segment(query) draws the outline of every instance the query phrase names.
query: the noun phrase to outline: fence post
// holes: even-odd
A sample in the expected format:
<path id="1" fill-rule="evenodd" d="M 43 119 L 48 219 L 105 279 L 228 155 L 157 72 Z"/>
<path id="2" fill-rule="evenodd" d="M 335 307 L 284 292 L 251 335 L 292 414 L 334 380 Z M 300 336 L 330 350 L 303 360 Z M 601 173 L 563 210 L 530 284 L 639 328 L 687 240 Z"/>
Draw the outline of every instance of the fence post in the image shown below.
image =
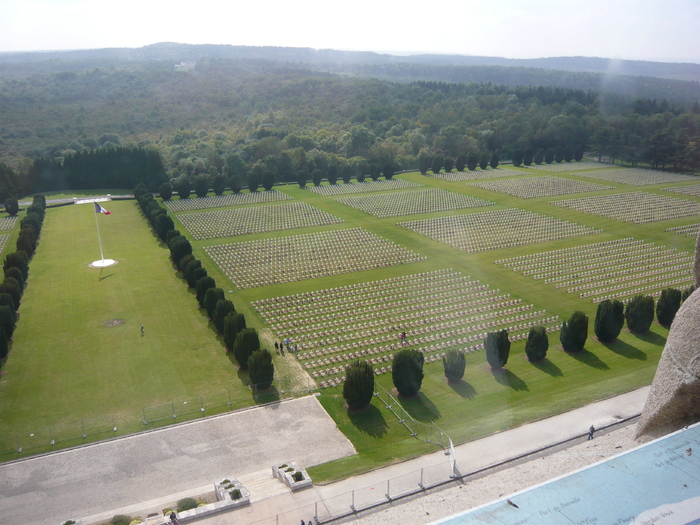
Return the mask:
<path id="1" fill-rule="evenodd" d="M 204 412 L 205 410 L 203 402 L 203 397 L 204 396 L 200 395 L 200 408 L 201 412 Z"/>
<path id="2" fill-rule="evenodd" d="M 145 407 L 143 407 L 143 422 L 145 427 L 147 424 L 146 416 L 145 411 Z"/>
<path id="3" fill-rule="evenodd" d="M 18 449 L 18 453 L 21 453 L 23 449 L 22 448 L 21 444 L 19 440 L 19 438 L 16 433 L 15 436 Z"/>
<path id="4" fill-rule="evenodd" d="M 114 416 L 112 416 L 113 430 L 115 432 L 117 431 L 117 427 L 115 421 Z"/>
<path id="5" fill-rule="evenodd" d="M 425 490 L 425 488 L 423 484 L 423 476 L 424 470 L 425 469 L 421 468 L 420 478 L 420 482 L 418 483 L 419 487 L 423 490 Z"/>
<path id="6" fill-rule="evenodd" d="M 314 519 L 316 522 L 317 523 L 319 522 L 318 517 L 318 513 L 317 508 L 318 502 L 315 502 L 314 505 Z"/>
<path id="7" fill-rule="evenodd" d="M 232 406 L 232 404 L 230 390 L 227 390 L 228 400 L 228 404 L 230 409 Z"/>
<path id="8" fill-rule="evenodd" d="M 171 402 L 171 407 L 173 420 L 174 418 L 175 420 L 176 416 L 174 408 L 174 402 Z"/>
<path id="9" fill-rule="evenodd" d="M 52 435 L 51 429 L 49 426 L 48 429 L 50 437 L 50 443 L 52 447 L 55 443 L 55 441 Z"/>
<path id="10" fill-rule="evenodd" d="M 387 491 L 385 495 L 388 501 L 391 502 L 390 489 L 390 479 L 388 479 L 387 482 Z"/>
<path id="11" fill-rule="evenodd" d="M 84 426 L 84 422 L 82 420 L 81 422 L 82 434 L 82 438 L 85 439 L 87 438 Z"/>
<path id="12" fill-rule="evenodd" d="M 354 490 L 352 490 L 351 495 L 351 503 L 350 507 L 353 512 L 357 512 L 354 503 Z"/>

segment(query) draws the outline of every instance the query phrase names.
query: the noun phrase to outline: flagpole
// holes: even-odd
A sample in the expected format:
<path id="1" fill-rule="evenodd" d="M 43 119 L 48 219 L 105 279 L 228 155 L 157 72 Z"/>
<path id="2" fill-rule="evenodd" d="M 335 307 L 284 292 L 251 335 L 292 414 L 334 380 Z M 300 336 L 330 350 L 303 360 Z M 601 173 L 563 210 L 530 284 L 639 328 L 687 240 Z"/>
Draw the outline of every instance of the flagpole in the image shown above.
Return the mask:
<path id="1" fill-rule="evenodd" d="M 97 218 L 98 212 L 97 214 L 96 208 L 94 212 L 97 229 L 98 241 L 100 249 L 101 261 L 104 261 L 103 251 L 100 234 L 99 225 Z"/>

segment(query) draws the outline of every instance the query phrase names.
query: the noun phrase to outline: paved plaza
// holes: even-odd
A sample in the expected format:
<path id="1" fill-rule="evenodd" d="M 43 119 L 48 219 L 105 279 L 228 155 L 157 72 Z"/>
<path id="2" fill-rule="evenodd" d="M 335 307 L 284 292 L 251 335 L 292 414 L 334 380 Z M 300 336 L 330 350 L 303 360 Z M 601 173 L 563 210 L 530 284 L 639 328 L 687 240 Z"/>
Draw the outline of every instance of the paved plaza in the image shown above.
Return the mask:
<path id="1" fill-rule="evenodd" d="M 0 514 L 6 524 L 54 525 L 72 518 L 104 515 L 104 521 L 109 520 L 119 509 L 133 507 L 135 516 L 153 512 L 184 496 L 193 496 L 212 491 L 214 483 L 228 477 L 239 477 L 264 468 L 270 473 L 270 466 L 276 463 L 294 461 L 301 466 L 308 467 L 354 454 L 354 448 L 319 404 L 315 396 L 276 403 L 118 439 L 0 465 Z"/>

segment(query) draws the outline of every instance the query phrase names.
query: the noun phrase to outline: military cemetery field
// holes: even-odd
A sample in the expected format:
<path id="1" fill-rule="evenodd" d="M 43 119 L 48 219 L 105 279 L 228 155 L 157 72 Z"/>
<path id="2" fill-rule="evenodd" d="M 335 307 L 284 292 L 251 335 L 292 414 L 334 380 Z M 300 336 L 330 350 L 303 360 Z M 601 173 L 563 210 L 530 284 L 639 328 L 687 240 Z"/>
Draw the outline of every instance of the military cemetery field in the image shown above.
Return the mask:
<path id="1" fill-rule="evenodd" d="M 620 169 L 607 169 L 596 184 L 572 162 L 569 169 L 533 177 L 533 170 L 500 169 L 429 177 L 409 172 L 389 181 L 318 187 L 276 186 L 273 192 L 172 200 L 167 206 L 178 229 L 190 239 L 197 257 L 274 354 L 274 342 L 289 339 L 293 351 L 275 355 L 275 381 L 271 392 L 256 399 L 206 318 L 133 201 L 109 201 L 110 216 L 98 216 L 106 255 L 120 264 L 100 270 L 87 265 L 99 257 L 92 206 L 77 205 L 48 209 L 39 249 L 30 264 L 30 275 L 11 352 L 0 377 L 0 452 L 30 441 L 28 435 L 55 426 L 116 416 L 120 432 L 143 430 L 143 407 L 172 403 L 171 410 L 180 415 L 184 402 L 207 405 L 200 397 L 230 395 L 233 408 L 318 390 L 322 404 L 357 448 L 359 455 L 309 469 L 314 480 L 329 480 L 436 449 L 436 425 L 456 444 L 650 384 L 669 329 L 655 323 L 646 335 L 623 331 L 614 343 L 598 343 L 592 328 L 598 301 L 607 298 L 629 299 L 634 293 L 657 294 L 664 286 L 685 287 L 692 283 L 690 262 L 695 240 L 675 228 L 698 223 L 700 199 L 688 186 L 697 179 L 645 172 L 647 185 L 638 185 Z M 381 392 L 368 409 L 349 412 L 342 397 L 344 366 L 356 358 L 372 362 Z M 422 388 L 415 398 L 401 398 L 392 387 L 391 358 L 403 348 L 419 348 L 426 358 Z M 559 341 L 559 325 L 578 309 L 589 315 L 589 332 L 585 350 L 575 355 L 562 351 Z M 507 328 L 513 342 L 505 371 L 491 372 L 481 345 L 487 332 Z M 523 350 L 529 327 L 540 324 L 548 329 L 550 347 L 544 362 L 528 363 Z M 467 367 L 463 382 L 449 385 L 443 374 L 442 354 L 453 347 L 466 352 Z M 384 391 L 394 396 L 398 415 L 408 415 L 417 437 L 386 406 Z"/>

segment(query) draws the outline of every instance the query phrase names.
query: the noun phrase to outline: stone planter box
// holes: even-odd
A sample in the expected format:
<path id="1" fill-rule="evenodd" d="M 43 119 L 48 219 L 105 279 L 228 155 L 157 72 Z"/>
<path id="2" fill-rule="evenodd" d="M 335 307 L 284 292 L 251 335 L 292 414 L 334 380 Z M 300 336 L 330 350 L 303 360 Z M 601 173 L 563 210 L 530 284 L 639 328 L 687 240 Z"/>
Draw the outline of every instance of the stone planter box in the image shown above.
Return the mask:
<path id="1" fill-rule="evenodd" d="M 273 476 L 286 485 L 290 490 L 294 491 L 311 486 L 312 485 L 312 481 L 305 469 L 301 468 L 293 462 L 288 462 L 272 466 L 272 470 Z M 301 481 L 296 481 L 293 476 L 296 472 L 300 472 L 303 477 Z"/>
<path id="2" fill-rule="evenodd" d="M 55 524 L 58 525 L 63 525 L 68 522 L 73 521 L 74 523 L 74 525 L 81 525 L 83 524 L 82 519 L 78 518 L 71 518 L 64 520 L 59 523 Z"/>
<path id="3" fill-rule="evenodd" d="M 228 483 L 215 483 L 215 492 L 217 499 L 215 503 L 208 504 L 186 511 L 176 513 L 178 520 L 182 522 L 191 521 L 222 512 L 228 511 L 249 504 L 250 500 L 250 493 L 236 478 L 228 478 Z M 230 492 L 235 489 L 239 489 L 241 495 L 240 498 L 233 500 Z M 168 522 L 166 517 L 165 523 Z"/>

